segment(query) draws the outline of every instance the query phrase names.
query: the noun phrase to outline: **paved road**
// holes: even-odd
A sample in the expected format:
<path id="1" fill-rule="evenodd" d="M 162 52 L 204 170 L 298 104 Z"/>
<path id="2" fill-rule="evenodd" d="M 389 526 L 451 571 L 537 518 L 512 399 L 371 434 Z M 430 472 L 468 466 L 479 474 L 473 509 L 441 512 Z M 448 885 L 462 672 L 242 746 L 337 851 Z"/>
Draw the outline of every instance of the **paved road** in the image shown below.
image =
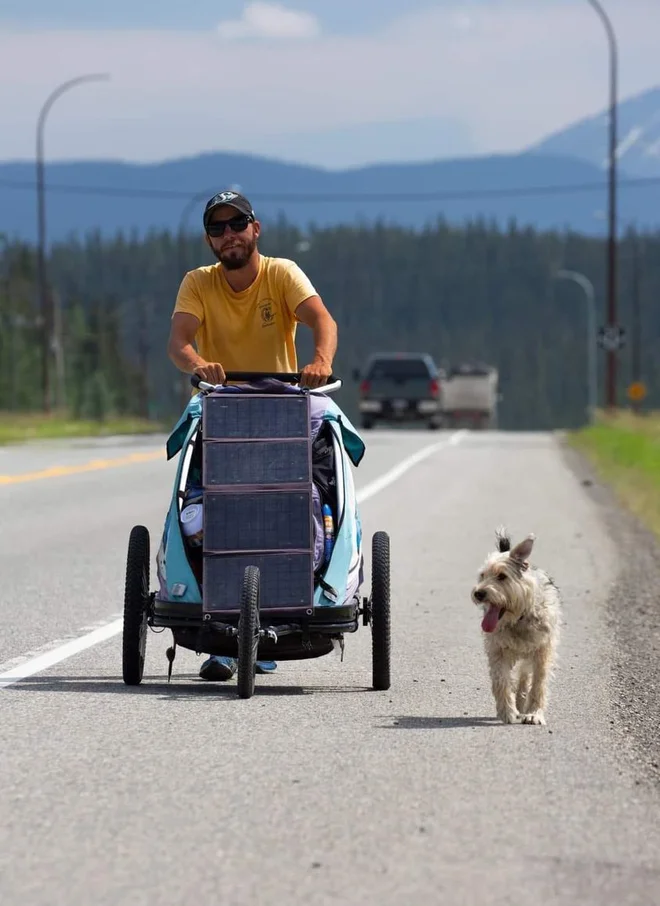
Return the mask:
<path id="1" fill-rule="evenodd" d="M 367 539 L 381 527 L 391 533 L 393 564 L 393 686 L 387 693 L 370 692 L 370 631 L 348 638 L 343 665 L 334 655 L 316 661 L 282 664 L 273 677 L 259 677 L 254 699 L 238 701 L 233 684 L 205 684 L 196 677 L 201 658 L 179 650 L 172 685 L 165 684 L 167 636 L 150 633 L 145 683 L 134 691 L 122 685 L 118 635 L 0 691 L 0 903 L 4 906 L 178 906 L 215 902 L 229 906 L 323 904 L 501 904 L 649 906 L 660 902 L 660 827 L 657 792 L 643 784 L 622 752 L 611 686 L 614 642 L 605 604 L 620 567 L 620 555 L 600 522 L 598 512 L 549 435 L 466 434 L 452 444 L 444 434 L 374 432 L 356 479 L 362 489 L 430 443 L 439 448 L 362 504 Z M 0 450 L 0 566 L 3 630 L 0 636 L 0 674 L 118 617 L 121 610 L 126 544 L 131 524 L 143 521 L 158 538 L 175 468 L 161 456 L 162 440 L 117 440 Z M 531 530 L 537 534 L 536 561 L 552 571 L 566 599 L 562 646 L 545 728 L 501 725 L 495 721 L 476 610 L 468 596 L 477 569 L 502 521 L 518 536 Z M 94 471 L 67 471 L 93 461 Z"/>

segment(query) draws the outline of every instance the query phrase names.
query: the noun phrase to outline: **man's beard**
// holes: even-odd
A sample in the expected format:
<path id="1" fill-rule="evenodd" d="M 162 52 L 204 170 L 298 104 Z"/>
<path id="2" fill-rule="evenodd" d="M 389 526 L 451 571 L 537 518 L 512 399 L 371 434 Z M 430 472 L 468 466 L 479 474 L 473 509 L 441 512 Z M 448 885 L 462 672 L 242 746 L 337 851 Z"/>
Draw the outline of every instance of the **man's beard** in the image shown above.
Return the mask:
<path id="1" fill-rule="evenodd" d="M 256 238 L 248 242 L 241 248 L 234 247 L 226 253 L 222 252 L 218 252 L 212 247 L 213 254 L 227 270 L 235 270 L 244 267 L 248 262 L 256 248 Z"/>

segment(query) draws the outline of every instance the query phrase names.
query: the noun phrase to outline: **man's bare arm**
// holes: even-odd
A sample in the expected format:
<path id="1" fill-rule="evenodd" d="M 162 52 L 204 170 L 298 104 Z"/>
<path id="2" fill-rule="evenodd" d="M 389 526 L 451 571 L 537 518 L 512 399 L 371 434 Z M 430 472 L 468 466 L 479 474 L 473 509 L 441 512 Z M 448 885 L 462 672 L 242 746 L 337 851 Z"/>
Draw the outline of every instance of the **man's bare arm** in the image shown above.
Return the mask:
<path id="1" fill-rule="evenodd" d="M 172 318 L 167 350 L 170 359 L 183 373 L 196 374 L 204 380 L 214 384 L 225 383 L 225 373 L 220 363 L 208 363 L 198 354 L 193 345 L 194 339 L 200 323 L 194 315 L 177 311 Z"/>
<path id="2" fill-rule="evenodd" d="M 332 367 L 337 348 L 337 324 L 318 295 L 309 298 L 300 304 L 295 311 L 296 319 L 310 328 L 313 332 L 315 348 L 315 354 L 313 362 L 302 369 L 302 384 L 306 386 L 315 387 L 323 385 L 332 373 Z"/>

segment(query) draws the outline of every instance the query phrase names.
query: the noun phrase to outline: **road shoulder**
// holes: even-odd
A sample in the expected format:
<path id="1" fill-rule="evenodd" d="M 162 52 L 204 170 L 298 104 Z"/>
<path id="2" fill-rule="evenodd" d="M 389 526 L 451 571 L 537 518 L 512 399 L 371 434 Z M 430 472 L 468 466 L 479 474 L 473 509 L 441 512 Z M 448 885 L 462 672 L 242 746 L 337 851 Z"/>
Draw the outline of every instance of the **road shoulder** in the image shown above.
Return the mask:
<path id="1" fill-rule="evenodd" d="M 615 655 L 611 665 L 610 692 L 617 723 L 614 728 L 619 738 L 621 751 L 631 763 L 640 782 L 660 786 L 660 750 L 659 746 L 660 708 L 660 673 L 657 668 L 660 655 L 660 546 L 652 533 L 631 513 L 620 504 L 611 488 L 602 482 L 589 461 L 560 438 L 560 448 L 565 461 L 599 512 L 606 530 L 618 550 L 620 568 L 607 597 L 607 619 L 613 633 Z"/>

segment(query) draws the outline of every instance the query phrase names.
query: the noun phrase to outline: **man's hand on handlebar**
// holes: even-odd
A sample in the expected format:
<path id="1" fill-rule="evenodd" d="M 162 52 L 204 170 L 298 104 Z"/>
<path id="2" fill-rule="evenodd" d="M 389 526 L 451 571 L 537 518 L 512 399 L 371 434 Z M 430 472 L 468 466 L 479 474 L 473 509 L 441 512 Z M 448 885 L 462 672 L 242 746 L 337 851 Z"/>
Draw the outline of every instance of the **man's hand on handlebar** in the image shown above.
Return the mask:
<path id="1" fill-rule="evenodd" d="M 225 384 L 226 378 L 225 371 L 220 363 L 206 363 L 194 367 L 193 374 L 197 375 L 200 379 L 210 384 L 217 385 Z"/>
<path id="2" fill-rule="evenodd" d="M 312 389 L 323 386 L 327 383 L 332 374 L 332 365 L 319 360 L 316 360 L 303 368 L 301 372 L 300 386 L 307 387 Z"/>
<path id="3" fill-rule="evenodd" d="M 323 360 L 318 359 L 303 368 L 300 372 L 299 386 L 314 389 L 327 385 L 332 375 L 332 364 L 326 364 Z M 196 366 L 192 373 L 201 380 L 212 385 L 224 385 L 227 381 L 227 374 L 221 364 L 205 362 Z M 239 373 L 230 372 L 231 380 L 239 379 Z M 249 373 L 241 373 L 240 380 L 246 380 Z M 252 375 L 253 380 L 262 375 Z M 264 375 L 270 374 L 264 371 Z M 274 378 L 277 373 L 273 373 Z"/>

